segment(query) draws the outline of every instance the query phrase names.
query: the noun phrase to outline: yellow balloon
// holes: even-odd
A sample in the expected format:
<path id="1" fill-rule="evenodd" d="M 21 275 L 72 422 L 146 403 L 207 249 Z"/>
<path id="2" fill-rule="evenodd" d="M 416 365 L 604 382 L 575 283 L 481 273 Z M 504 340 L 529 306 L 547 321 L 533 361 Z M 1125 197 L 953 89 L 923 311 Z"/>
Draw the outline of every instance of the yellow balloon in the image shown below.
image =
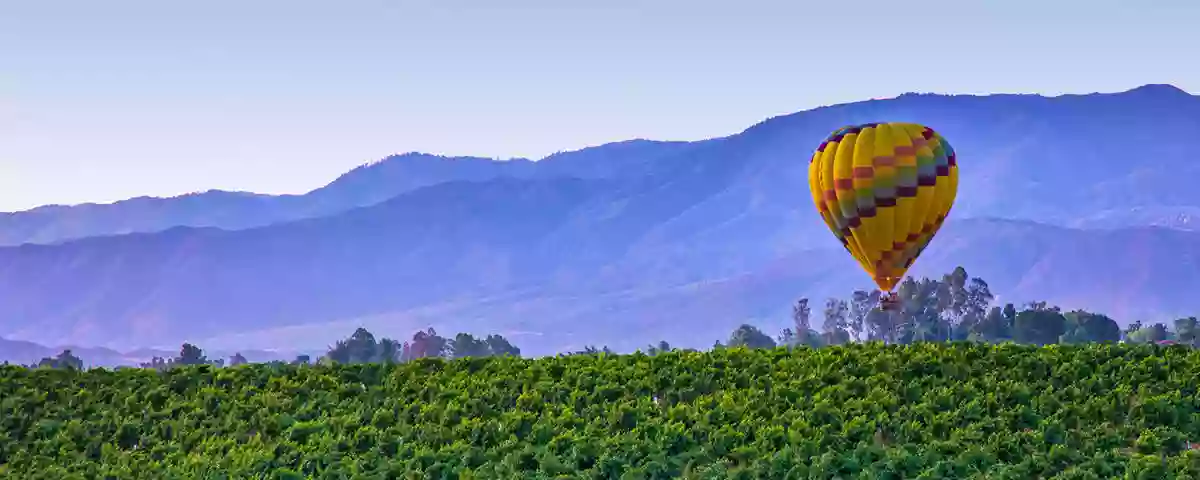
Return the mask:
<path id="1" fill-rule="evenodd" d="M 816 150 L 809 165 L 809 184 L 814 203 L 828 227 L 883 291 L 888 292 L 894 288 L 940 228 L 949 213 L 957 194 L 958 170 L 954 150 L 942 136 L 928 127 L 911 123 L 872 123 L 845 127 L 834 132 Z"/>

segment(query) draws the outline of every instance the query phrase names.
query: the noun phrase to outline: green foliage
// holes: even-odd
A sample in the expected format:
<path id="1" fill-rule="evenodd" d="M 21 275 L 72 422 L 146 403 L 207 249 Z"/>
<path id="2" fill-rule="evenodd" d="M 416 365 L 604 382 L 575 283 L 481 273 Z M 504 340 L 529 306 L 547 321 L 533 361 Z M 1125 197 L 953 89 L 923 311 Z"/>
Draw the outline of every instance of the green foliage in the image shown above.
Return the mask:
<path id="1" fill-rule="evenodd" d="M 1188 448 L 1200 437 L 1200 350 L 1142 344 L 1032 345 L 974 343 L 921 343 L 903 346 L 875 342 L 811 349 L 725 347 L 709 352 L 662 351 L 654 355 L 571 355 L 530 360 L 511 356 L 446 360 L 431 357 L 393 364 L 244 365 L 234 369 L 191 364 L 159 372 L 145 369 L 87 371 L 0 366 L 0 478 L 481 478 L 894 478 L 1200 478 L 1200 456 Z"/>

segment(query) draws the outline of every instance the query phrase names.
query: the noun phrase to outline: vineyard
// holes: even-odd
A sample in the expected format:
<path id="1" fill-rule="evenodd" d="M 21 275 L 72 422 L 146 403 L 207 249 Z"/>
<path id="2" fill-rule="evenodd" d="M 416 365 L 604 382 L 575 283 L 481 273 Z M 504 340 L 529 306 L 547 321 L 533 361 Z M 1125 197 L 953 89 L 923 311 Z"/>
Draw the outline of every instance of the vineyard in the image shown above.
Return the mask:
<path id="1" fill-rule="evenodd" d="M 190 366 L 161 371 L 149 369 L 95 370 L 0 368 L 0 477 L 17 479 L 310 478 L 616 479 L 955 478 L 1021 479 L 1200 478 L 1200 452 L 1191 449 L 1200 438 L 1200 350 L 1182 346 L 1096 344 L 1032 346 L 967 343 L 890 346 L 872 343 L 823 348 L 771 349 L 719 348 L 712 351 L 622 355 L 598 354 L 535 359 L 508 357 L 417 360 L 398 364 Z"/>

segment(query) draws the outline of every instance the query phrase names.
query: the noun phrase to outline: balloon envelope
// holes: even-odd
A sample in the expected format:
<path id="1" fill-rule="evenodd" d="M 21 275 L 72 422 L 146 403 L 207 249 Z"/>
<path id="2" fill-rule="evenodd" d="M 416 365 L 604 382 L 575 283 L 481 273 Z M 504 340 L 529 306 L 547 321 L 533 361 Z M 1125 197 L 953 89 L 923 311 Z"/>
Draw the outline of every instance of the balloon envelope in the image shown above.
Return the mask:
<path id="1" fill-rule="evenodd" d="M 891 291 L 939 230 L 951 208 L 957 193 L 958 171 L 954 150 L 942 136 L 926 126 L 910 123 L 871 123 L 844 127 L 832 133 L 814 152 L 809 168 L 810 189 L 815 205 L 828 227 L 883 291 Z"/>

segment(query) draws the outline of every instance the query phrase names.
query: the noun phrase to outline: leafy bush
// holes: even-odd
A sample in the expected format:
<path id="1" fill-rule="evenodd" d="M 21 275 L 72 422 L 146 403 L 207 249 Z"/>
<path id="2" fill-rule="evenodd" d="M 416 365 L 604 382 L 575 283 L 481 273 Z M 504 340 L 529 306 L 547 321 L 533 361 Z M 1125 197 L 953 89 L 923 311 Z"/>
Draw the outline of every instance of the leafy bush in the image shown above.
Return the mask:
<path id="1" fill-rule="evenodd" d="M 823 348 L 769 349 L 722 348 L 709 352 L 661 352 L 654 356 L 594 354 L 535 359 L 512 358 L 424 359 L 399 364 L 305 365 L 184 366 L 163 371 L 135 369 L 115 371 L 0 368 L 0 477 L 26 479 L 115 478 L 754 478 L 1200 478 L 1200 456 L 1187 447 L 1200 437 L 1200 351 L 1182 347 L 1099 344 L 1042 347 L 956 343 L 885 346 L 875 343 Z"/>

